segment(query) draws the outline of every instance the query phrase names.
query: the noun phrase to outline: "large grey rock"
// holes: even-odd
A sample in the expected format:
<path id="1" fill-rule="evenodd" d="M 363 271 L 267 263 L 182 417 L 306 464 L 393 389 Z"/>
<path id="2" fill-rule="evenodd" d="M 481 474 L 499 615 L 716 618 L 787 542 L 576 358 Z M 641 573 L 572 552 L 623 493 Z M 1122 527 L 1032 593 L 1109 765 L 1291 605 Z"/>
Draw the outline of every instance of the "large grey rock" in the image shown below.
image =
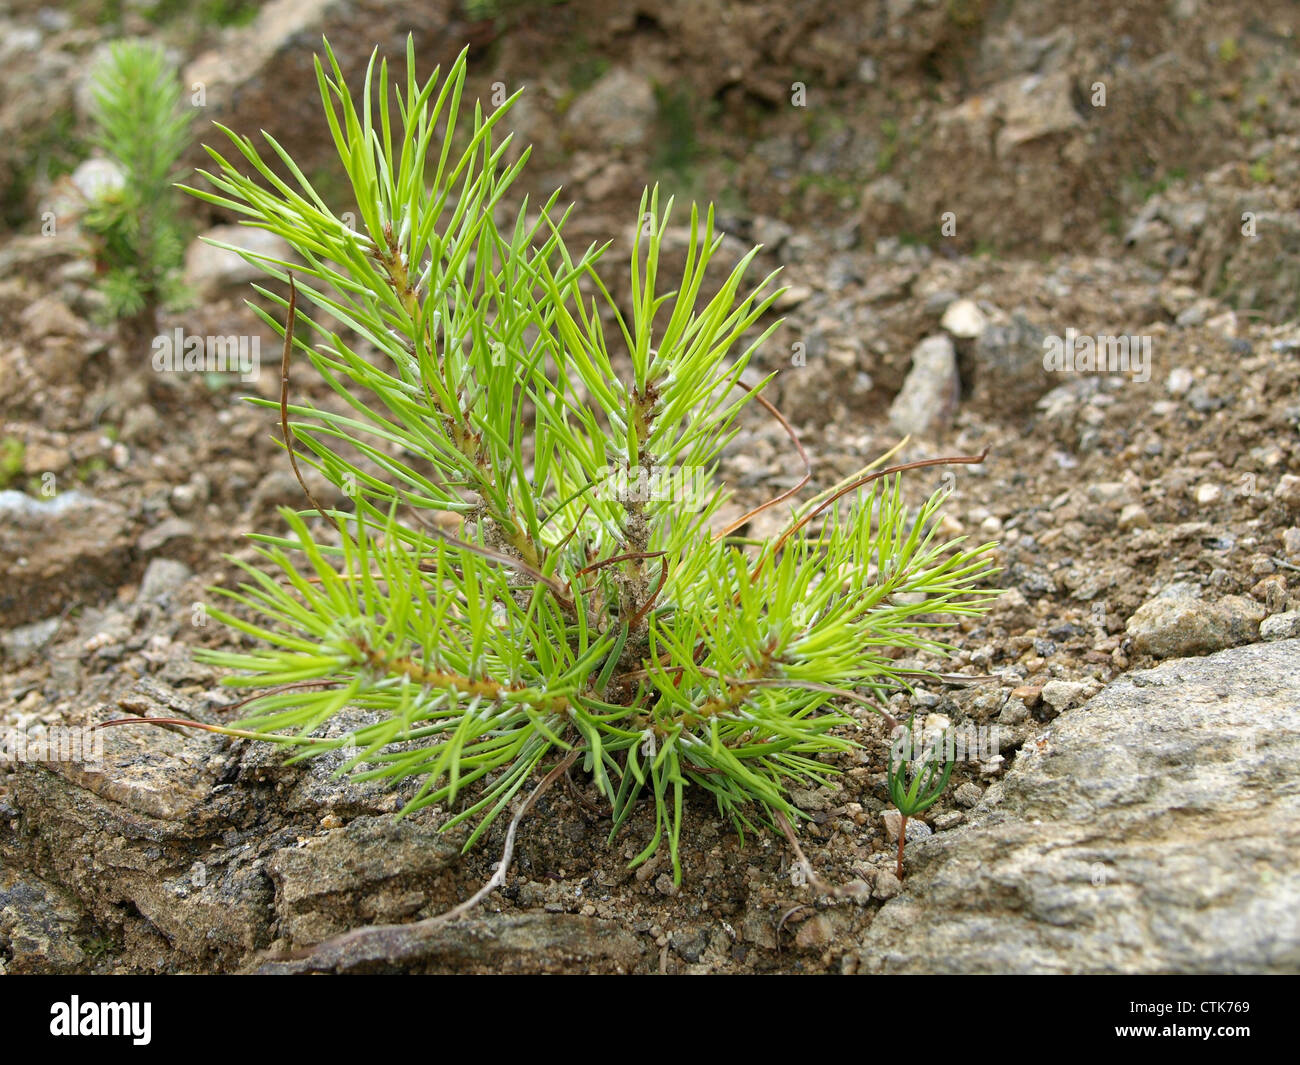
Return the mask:
<path id="1" fill-rule="evenodd" d="M 1295 972 L 1300 966 L 1300 797 L 1293 783 L 1300 752 L 1300 641 L 1290 640 L 1229 650 L 1205 658 L 1177 660 L 1119 679 L 1084 706 L 1057 717 L 1040 748 L 1027 747 L 1003 782 L 991 788 L 965 825 L 909 846 L 905 892 L 882 909 L 847 966 L 860 972 L 1193 973 Z"/>
<path id="2" fill-rule="evenodd" d="M 18 762 L 7 768 L 0 794 L 0 960 L 15 972 L 86 971 L 86 933 L 105 934 L 110 965 L 132 972 L 331 969 L 343 972 L 626 972 L 655 964 L 630 922 L 579 914 L 476 912 L 463 921 L 433 927 L 415 920 L 444 912 L 479 888 L 486 874 L 481 863 L 459 856 L 465 832 L 442 833 L 437 809 L 426 808 L 399 820 L 391 816 L 419 791 L 415 778 L 394 785 L 332 775 L 348 757 L 342 748 L 298 768 L 282 764 L 286 752 L 269 744 L 233 744 L 202 731 L 124 725 L 94 733 L 103 740 L 97 761 Z M 80 704 L 64 723 L 78 727 L 124 715 L 214 723 L 212 707 L 147 676 L 111 705 Z M 341 952 L 323 938 L 372 922 L 382 925 Z M 331 735 L 342 735 L 370 717 L 359 711 L 332 726 Z M 534 850 L 540 869 L 555 869 L 556 861 Z"/>
<path id="3" fill-rule="evenodd" d="M 290 960 L 266 959 L 249 970 L 262 974 L 287 974 L 328 971 L 344 974 L 402 973 L 472 975 L 576 971 L 606 974 L 627 973 L 639 964 L 644 947 L 634 934 L 616 922 L 569 914 L 488 914 L 432 928 L 420 924 L 390 926 L 364 940 L 337 947 L 326 944 L 305 958 Z"/>

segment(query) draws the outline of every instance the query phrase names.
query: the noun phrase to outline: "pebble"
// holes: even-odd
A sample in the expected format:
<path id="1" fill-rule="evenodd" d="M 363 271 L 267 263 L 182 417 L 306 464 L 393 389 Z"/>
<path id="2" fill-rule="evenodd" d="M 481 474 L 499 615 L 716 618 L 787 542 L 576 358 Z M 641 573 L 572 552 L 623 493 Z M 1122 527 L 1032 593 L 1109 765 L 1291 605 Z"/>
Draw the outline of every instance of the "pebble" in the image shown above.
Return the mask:
<path id="1" fill-rule="evenodd" d="M 1127 503 L 1131 500 L 1132 492 L 1128 485 L 1121 481 L 1109 481 L 1107 482 L 1096 482 L 1088 486 L 1088 496 L 1094 502 L 1113 505 Z"/>
<path id="2" fill-rule="evenodd" d="M 669 897 L 675 897 L 678 893 L 679 889 L 669 874 L 663 873 L 658 876 L 655 882 L 655 889 L 662 895 Z"/>
<path id="3" fill-rule="evenodd" d="M 1059 712 L 1080 704 L 1088 698 L 1094 687 L 1086 683 L 1057 680 L 1046 682 L 1042 691 L 1042 700 Z"/>
<path id="4" fill-rule="evenodd" d="M 1284 553 L 1290 558 L 1300 558 L 1300 528 L 1292 527 L 1282 531 L 1279 535 L 1282 542 Z"/>
<path id="5" fill-rule="evenodd" d="M 86 200 L 94 200 L 123 188 L 126 183 L 126 174 L 118 164 L 107 158 L 98 157 L 86 160 L 77 167 L 70 176 L 71 183 Z"/>
<path id="6" fill-rule="evenodd" d="M 777 312 L 784 312 L 797 307 L 809 299 L 814 294 L 811 287 L 803 285 L 791 285 L 775 302 L 774 307 Z"/>
<path id="7" fill-rule="evenodd" d="M 1291 509 L 1300 509 L 1300 477 L 1293 474 L 1284 474 L 1279 480 L 1273 494 L 1276 500 Z"/>
<path id="8" fill-rule="evenodd" d="M 1194 377 L 1191 370 L 1184 367 L 1177 367 L 1170 372 L 1166 380 L 1166 389 L 1172 396 L 1181 396 L 1187 393 L 1194 383 Z"/>
<path id="9" fill-rule="evenodd" d="M 901 818 L 900 812 L 894 809 L 883 812 L 881 816 L 888 839 L 894 842 L 898 840 Z M 929 837 L 933 832 L 929 825 L 913 817 L 908 819 L 906 834 L 907 841 L 911 842 Z"/>
<path id="10" fill-rule="evenodd" d="M 982 788 L 972 782 L 965 782 L 954 791 L 953 797 L 955 802 L 964 807 L 971 808 L 979 803 L 984 793 Z"/>
<path id="11" fill-rule="evenodd" d="M 1284 610 L 1287 599 L 1287 582 L 1284 576 L 1275 573 L 1261 579 L 1251 588 L 1250 593 L 1253 598 L 1264 604 L 1267 611 L 1271 615 L 1280 613 Z M 1261 626 L 1261 635 L 1263 631 Z"/>
<path id="12" fill-rule="evenodd" d="M 60 626 L 60 618 L 53 617 L 15 628 L 0 634 L 0 645 L 10 665 L 21 666 L 35 659 L 54 636 Z"/>
<path id="13" fill-rule="evenodd" d="M 953 336 L 962 339 L 973 339 L 981 335 L 988 324 L 988 318 L 973 300 L 959 298 L 948 306 L 941 319 L 941 327 Z"/>
<path id="14" fill-rule="evenodd" d="M 1204 506 L 1213 504 L 1221 498 L 1222 492 L 1221 488 L 1216 484 L 1210 483 L 1206 483 L 1198 486 L 1195 491 L 1195 499 L 1198 505 Z"/>
<path id="15" fill-rule="evenodd" d="M 154 551 L 173 541 L 182 541 L 195 537 L 196 527 L 189 522 L 178 518 L 167 518 L 158 525 L 145 531 L 136 542 L 138 550 L 145 553 Z"/>
<path id="16" fill-rule="evenodd" d="M 893 871 L 881 870 L 876 873 L 873 896 L 883 900 L 895 897 L 902 892 L 902 883 Z"/>
<path id="17" fill-rule="evenodd" d="M 1274 640 L 1300 637 L 1300 609 L 1276 614 L 1265 619 L 1260 625 L 1260 635 L 1263 640 Z"/>
<path id="18" fill-rule="evenodd" d="M 797 789 L 791 789 L 790 797 L 795 806 L 802 810 L 809 811 L 818 811 L 828 809 L 831 803 L 826 796 L 813 789 Z"/>
<path id="19" fill-rule="evenodd" d="M 890 423 L 900 434 L 922 434 L 946 427 L 955 411 L 958 399 L 959 385 L 956 355 L 951 339 L 943 335 L 936 335 L 921 341 L 912 352 L 912 366 L 889 410 Z"/>
<path id="20" fill-rule="evenodd" d="M 290 258 L 291 250 L 287 242 L 277 234 L 254 227 L 224 225 L 211 228 L 190 244 L 185 256 L 184 279 L 200 298 L 212 298 L 224 289 L 237 287 L 262 277 L 262 271 L 235 252 L 205 242 L 214 241 L 242 248 L 255 253 L 283 260 Z"/>
<path id="21" fill-rule="evenodd" d="M 941 735 L 952 727 L 951 719 L 944 714 L 936 713 L 930 713 L 923 720 L 923 730 L 926 735 L 936 734 Z"/>
<path id="22" fill-rule="evenodd" d="M 830 944 L 834 935 L 834 930 L 831 923 L 825 915 L 819 914 L 800 924 L 796 937 L 796 947 L 809 950 L 816 949 L 822 949 Z"/>
<path id="23" fill-rule="evenodd" d="M 1146 528 L 1151 525 L 1151 519 L 1144 507 L 1136 503 L 1124 505 L 1118 520 L 1118 526 L 1120 530 Z"/>
<path id="24" fill-rule="evenodd" d="M 149 564 L 140 585 L 138 596 L 139 601 L 147 601 L 159 598 L 170 593 L 185 583 L 192 575 L 190 568 L 182 562 L 166 558 L 155 558 Z"/>
<path id="25" fill-rule="evenodd" d="M 120 431 L 120 439 L 126 442 L 147 442 L 153 440 L 162 429 L 164 425 L 161 417 L 153 407 L 148 405 L 142 405 L 126 411 Z"/>
<path id="26" fill-rule="evenodd" d="M 1193 409 L 1199 413 L 1210 413 L 1225 406 L 1228 400 L 1222 395 L 1212 394 L 1204 384 L 1197 384 L 1189 391 L 1187 399 Z"/>
<path id="27" fill-rule="evenodd" d="M 63 303 L 53 296 L 48 295 L 34 301 L 20 313 L 18 319 L 33 339 L 38 340 L 53 336 L 81 337 L 86 334 L 86 324 Z"/>

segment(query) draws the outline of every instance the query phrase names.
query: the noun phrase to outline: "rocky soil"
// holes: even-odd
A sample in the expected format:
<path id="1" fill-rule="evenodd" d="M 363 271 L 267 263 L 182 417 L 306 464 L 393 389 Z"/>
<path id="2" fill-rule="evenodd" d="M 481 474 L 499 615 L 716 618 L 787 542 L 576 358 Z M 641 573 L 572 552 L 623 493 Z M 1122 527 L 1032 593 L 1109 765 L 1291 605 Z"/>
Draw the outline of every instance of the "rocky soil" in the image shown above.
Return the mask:
<path id="1" fill-rule="evenodd" d="M 240 394 L 279 395 L 272 368 L 252 382 L 155 373 L 100 320 L 92 272 L 73 222 L 42 236 L 44 212 L 63 217 L 88 181 L 84 71 L 110 37 L 147 32 L 171 46 L 187 84 L 205 87 L 202 120 L 273 131 L 313 176 L 328 167 L 309 55 L 325 31 L 358 77 L 370 46 L 399 55 L 409 29 L 424 63 L 473 45 L 475 92 L 528 86 L 516 125 L 536 146 L 529 187 L 564 185 L 575 201 L 575 235 L 626 240 L 644 182 L 718 203 L 731 258 L 762 242 L 761 268 L 783 267 L 782 325 L 761 352 L 754 374 L 782 369 L 771 396 L 799 430 L 825 487 L 911 434 L 905 458 L 989 452 L 984 465 L 917 471 L 906 484 L 915 501 L 948 484 L 947 533 L 997 541 L 1004 593 L 987 617 L 954 631 L 955 660 L 916 662 L 973 679 L 926 686 L 898 706 L 1001 730 L 998 755 L 959 764 L 945 798 L 909 826 L 904 881 L 893 874 L 898 826 L 884 787 L 885 730 L 864 717 L 834 787 L 797 793 L 808 860 L 844 897 L 817 897 L 781 838 L 739 838 L 706 801 L 691 802 L 679 889 L 660 863 L 627 871 L 653 816 L 637 815 L 612 845 L 591 785 L 578 774 L 546 796 L 523 829 L 512 874 L 476 917 L 392 952 L 300 961 L 289 954 L 359 924 L 409 921 L 447 909 L 490 876 L 504 828 L 465 857 L 437 808 L 394 822 L 403 795 L 331 777 L 329 763 L 286 768 L 275 751 L 183 730 L 107 730 L 102 764 L 0 762 L 0 968 L 12 973 L 285 970 L 707 972 L 1252 972 L 1300 970 L 1296 748 L 1300 637 L 1300 390 L 1297 9 L 1280 1 L 1068 4 L 1056 0 L 755 3 L 374 4 L 353 0 L 247 4 L 233 25 L 87 1 L 57 9 L 17 0 L 0 23 L 0 668 L 0 728 L 27 734 L 132 714 L 226 722 L 235 698 L 191 652 L 234 642 L 206 613 L 210 585 L 232 585 L 248 532 L 278 528 L 277 505 L 303 505 L 268 413 L 239 402 Z M 163 322 L 191 333 L 273 336 L 245 306 L 248 276 L 239 264 L 196 243 L 186 265 L 198 302 Z M 795 482 L 801 469 L 781 428 L 754 411 L 723 466 L 741 509 Z M 1145 337 L 1146 361 L 1113 371 L 1044 368 L 1050 338 Z M 232 221 L 192 206 L 196 232 Z M 749 532 L 771 533 L 781 515 L 766 512 Z M 304 378 L 297 387 L 320 403 L 328 392 Z"/>

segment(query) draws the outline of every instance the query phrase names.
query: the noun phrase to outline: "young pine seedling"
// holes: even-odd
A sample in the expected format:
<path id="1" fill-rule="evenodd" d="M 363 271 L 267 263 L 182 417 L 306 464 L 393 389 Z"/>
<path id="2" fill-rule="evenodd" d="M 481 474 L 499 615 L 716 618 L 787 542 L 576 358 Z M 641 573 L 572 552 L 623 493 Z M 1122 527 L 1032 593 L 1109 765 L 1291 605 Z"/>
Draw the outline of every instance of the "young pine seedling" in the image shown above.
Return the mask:
<path id="1" fill-rule="evenodd" d="M 403 85 L 372 57 L 359 107 L 327 43 L 315 66 L 327 127 L 356 198 L 357 216 L 347 219 L 317 194 L 288 153 L 265 133 L 278 173 L 250 140 L 228 130 L 233 157 L 208 149 L 215 164 L 197 195 L 285 238 L 303 265 L 242 253 L 288 289 L 288 297 L 257 288 L 285 316 L 262 314 L 284 337 L 284 392 L 275 411 L 292 467 L 313 466 L 349 503 L 282 511 L 288 534 L 258 536 L 270 573 L 247 565 L 248 583 L 226 595 L 250 613 L 213 613 L 261 645 L 251 652 L 207 652 L 205 661 L 241 672 L 229 681 L 258 693 L 242 723 L 215 731 L 296 746 L 296 759 L 347 748 L 347 769 L 367 779 L 419 778 L 405 813 L 436 802 L 453 812 L 447 824 L 472 823 L 468 849 L 531 780 L 542 780 L 515 810 L 495 882 L 505 875 L 518 819 L 552 780 L 579 764 L 607 802 L 614 838 L 644 797 L 655 818 L 634 865 L 666 848 L 677 881 L 687 791 L 707 793 L 740 831 L 799 818 L 787 790 L 818 785 L 834 772 L 831 757 L 854 746 L 852 705 L 868 707 L 909 683 L 891 655 L 898 648 L 944 650 L 929 630 L 986 609 L 989 544 L 968 550 L 936 540 L 937 495 L 913 513 L 903 503 L 897 471 L 976 456 L 881 468 L 886 457 L 795 508 L 779 537 L 758 543 L 731 535 L 752 515 L 791 498 L 809 479 L 728 525 L 720 515 L 729 493 L 715 483 L 719 458 L 746 406 L 756 402 L 792 436 L 792 453 L 808 460 L 787 422 L 741 376 L 776 324 L 759 326 L 780 291 L 747 281 L 757 248 L 722 275 L 715 296 L 700 295 L 721 244 L 711 212 L 691 209 L 684 269 L 666 283 L 661 266 L 672 206 L 647 190 L 630 256 L 630 308 L 612 298 L 607 245 L 576 253 L 565 243 L 557 198 L 511 210 L 505 197 L 528 155 L 511 162 L 499 130 L 509 104 L 490 113 L 464 103 L 465 55 L 420 84 L 409 42 Z M 290 362 L 307 359 L 340 400 L 330 408 L 289 400 Z M 368 722 L 342 736 L 324 733 L 345 708 Z M 322 325 L 297 309 L 301 298 L 325 313 Z"/>
<path id="2" fill-rule="evenodd" d="M 956 761 L 944 758 L 946 734 L 925 744 L 919 754 L 912 760 L 899 756 L 891 744 L 887 777 L 889 795 L 900 815 L 896 869 L 896 875 L 901 880 L 903 876 L 903 860 L 908 818 L 921 814 L 942 796 L 951 776 Z"/>
<path id="3" fill-rule="evenodd" d="M 134 346 L 156 334 L 159 307 L 180 302 L 185 292 L 178 279 L 186 238 L 176 210 L 174 182 L 178 162 L 189 143 L 189 112 L 181 105 L 179 84 L 160 46 L 146 41 L 116 41 L 93 72 L 94 142 L 121 171 L 122 184 L 98 192 L 81 218 L 81 229 L 89 236 L 108 314 L 119 323 L 124 341 Z"/>

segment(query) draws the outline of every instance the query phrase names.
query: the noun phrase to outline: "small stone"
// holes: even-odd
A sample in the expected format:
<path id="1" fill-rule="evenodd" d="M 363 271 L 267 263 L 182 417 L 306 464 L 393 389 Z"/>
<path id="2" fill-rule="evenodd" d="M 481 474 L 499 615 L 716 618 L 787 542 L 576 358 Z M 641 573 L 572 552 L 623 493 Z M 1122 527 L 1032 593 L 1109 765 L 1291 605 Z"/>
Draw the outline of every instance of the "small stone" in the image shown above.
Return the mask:
<path id="1" fill-rule="evenodd" d="M 941 327 L 953 336 L 962 339 L 973 339 L 979 337 L 988 324 L 988 318 L 973 300 L 959 298 L 948 306 L 941 319 Z"/>
<path id="2" fill-rule="evenodd" d="M 1285 555 L 1290 559 L 1300 558 L 1300 528 L 1293 527 L 1285 530 L 1279 534 Z"/>
<path id="3" fill-rule="evenodd" d="M 1088 496 L 1094 502 L 1115 505 L 1129 503 L 1133 492 L 1123 481 L 1094 482 L 1088 488 Z"/>
<path id="4" fill-rule="evenodd" d="M 162 418 L 152 406 L 144 404 L 129 409 L 124 417 L 119 436 L 122 441 L 130 443 L 146 443 L 156 439 L 163 427 Z"/>
<path id="5" fill-rule="evenodd" d="M 652 82 L 642 74 L 618 66 L 606 73 L 577 98 L 567 112 L 565 120 L 570 127 L 581 130 L 590 143 L 619 148 L 639 145 L 650 137 L 658 109 Z"/>
<path id="6" fill-rule="evenodd" d="M 890 407 L 889 420 L 897 432 L 905 434 L 922 434 L 946 428 L 955 412 L 959 394 L 959 383 L 956 355 L 951 341 L 946 335 L 936 335 L 921 341 L 912 353 L 912 365 L 901 389 Z"/>
<path id="7" fill-rule="evenodd" d="M 1204 506 L 1213 504 L 1219 500 L 1222 494 L 1222 490 L 1218 485 L 1211 483 L 1206 483 L 1198 486 L 1195 491 L 1195 499 L 1198 505 Z"/>
<path id="8" fill-rule="evenodd" d="M 1300 609 L 1272 615 L 1261 622 L 1259 631 L 1262 640 L 1274 640 L 1300 637 Z"/>
<path id="9" fill-rule="evenodd" d="M 959 811 L 950 811 L 938 815 L 933 818 L 933 827 L 938 831 L 945 831 L 953 828 L 960 824 L 964 821 L 964 814 Z"/>
<path id="10" fill-rule="evenodd" d="M 964 807 L 971 808 L 978 804 L 982 798 L 984 793 L 982 788 L 971 782 L 965 782 L 954 791 L 953 797 L 955 802 Z"/>
<path id="11" fill-rule="evenodd" d="M 813 789 L 792 789 L 790 793 L 791 800 L 798 809 L 809 811 L 820 811 L 828 808 L 830 804 L 826 796 Z"/>
<path id="12" fill-rule="evenodd" d="M 901 814 L 896 809 L 891 809 L 883 812 L 881 816 L 887 838 L 892 841 L 897 841 L 899 834 L 901 823 Z"/>
<path id="13" fill-rule="evenodd" d="M 655 882 L 655 889 L 662 895 L 669 897 L 677 896 L 679 889 L 669 874 L 665 873 L 659 875 Z"/>
<path id="14" fill-rule="evenodd" d="M 841 889 L 847 899 L 851 899 L 860 906 L 871 897 L 871 884 L 860 878 L 848 881 Z"/>
<path id="15" fill-rule="evenodd" d="M 1188 394 L 1187 400 L 1194 410 L 1200 413 L 1210 413 L 1225 406 L 1228 398 L 1221 394 L 1212 394 L 1205 384 L 1196 384 Z"/>
<path id="16" fill-rule="evenodd" d="M 682 959 L 689 963 L 697 963 L 708 945 L 708 938 L 704 930 L 694 930 L 690 931 L 674 930 L 668 934 L 668 940 L 671 947 Z M 593 906 L 592 913 L 596 912 Z"/>
<path id="17" fill-rule="evenodd" d="M 1286 578 L 1280 574 L 1275 573 L 1261 579 L 1251 588 L 1250 593 L 1255 600 L 1264 604 L 1266 610 L 1270 615 L 1280 613 L 1285 609 L 1288 591 Z"/>
<path id="18" fill-rule="evenodd" d="M 888 839 L 894 843 L 898 840 L 901 818 L 901 813 L 894 808 L 883 812 L 881 816 Z M 933 835 L 930 826 L 914 817 L 908 819 L 906 831 L 906 841 L 911 842 Z"/>
<path id="19" fill-rule="evenodd" d="M 752 233 L 755 243 L 761 244 L 767 252 L 777 251 L 784 242 L 792 236 L 794 230 L 788 224 L 769 216 L 760 215 L 753 218 Z"/>
<path id="20" fill-rule="evenodd" d="M 39 476 L 47 472 L 59 473 L 66 469 L 72 461 L 72 457 L 67 448 L 55 447 L 43 444 L 35 443 L 27 446 L 24 453 L 24 471 L 31 476 Z"/>
<path id="21" fill-rule="evenodd" d="M 1300 476 L 1292 474 L 1284 474 L 1279 480 L 1273 494 L 1275 499 L 1291 509 L 1300 509 Z"/>
<path id="22" fill-rule="evenodd" d="M 924 718 L 923 725 L 924 732 L 927 736 L 931 734 L 941 734 L 952 728 L 952 723 L 950 718 L 943 714 L 935 713 L 931 713 Z"/>
<path id="23" fill-rule="evenodd" d="M 958 293 L 950 289 L 939 289 L 926 296 L 923 306 L 924 311 L 928 314 L 934 314 L 943 312 L 951 304 L 960 298 Z"/>
<path id="24" fill-rule="evenodd" d="M 785 312 L 793 309 L 805 302 L 813 295 L 813 289 L 805 285 L 792 285 L 775 301 L 774 308 L 779 312 Z"/>
<path id="25" fill-rule="evenodd" d="M 193 509 L 197 501 L 198 493 L 196 486 L 190 483 L 175 486 L 170 493 L 170 497 L 173 508 L 180 513 L 187 513 Z"/>
<path id="26" fill-rule="evenodd" d="M 1119 530 L 1124 530 L 1149 527 L 1152 523 L 1147 511 L 1139 504 L 1134 503 L 1123 506 L 1118 521 Z"/>
<path id="27" fill-rule="evenodd" d="M 137 541 L 138 550 L 148 554 L 174 542 L 192 539 L 196 532 L 195 528 L 190 522 L 177 518 L 168 518 L 156 526 L 145 531 Z"/>
<path id="28" fill-rule="evenodd" d="M 163 597 L 183 585 L 192 575 L 190 568 L 182 562 L 166 558 L 155 558 L 149 564 L 142 579 L 138 595 L 139 601 L 147 601 Z"/>
<path id="29" fill-rule="evenodd" d="M 120 166 L 108 158 L 99 157 L 86 160 L 79 165 L 70 176 L 70 181 L 85 200 L 92 201 L 123 188 L 126 183 L 126 175 Z"/>
<path id="30" fill-rule="evenodd" d="M 281 260 L 290 259 L 291 250 L 287 242 L 277 234 L 256 227 L 224 225 L 211 228 L 190 244 L 185 256 L 184 279 L 200 298 L 210 298 L 225 289 L 239 286 L 263 277 L 261 270 L 247 261 L 238 253 L 227 248 L 214 246 L 211 242 L 237 247 L 249 252 Z"/>
<path id="31" fill-rule="evenodd" d="M 34 340 L 39 340 L 54 336 L 80 337 L 85 335 L 87 330 L 84 322 L 79 318 L 63 303 L 51 294 L 36 300 L 24 309 L 19 316 L 19 321 Z"/>
<path id="32" fill-rule="evenodd" d="M 825 915 L 818 914 L 801 924 L 796 935 L 796 947 L 805 950 L 819 950 L 825 948 L 833 940 L 834 930 L 832 925 Z"/>
<path id="33" fill-rule="evenodd" d="M 900 894 L 902 890 L 902 882 L 892 870 L 881 870 L 876 873 L 873 894 L 875 898 L 885 900 L 893 898 Z"/>
<path id="34" fill-rule="evenodd" d="M 1043 701 L 1060 712 L 1079 704 L 1087 698 L 1092 686 L 1085 683 L 1054 680 L 1044 684 L 1042 695 Z"/>
<path id="35" fill-rule="evenodd" d="M 1166 389 L 1172 396 L 1181 396 L 1187 393 L 1194 383 L 1194 376 L 1191 370 L 1184 367 L 1177 367 L 1171 371 L 1166 380 Z"/>
<path id="36" fill-rule="evenodd" d="M 35 659 L 54 636 L 60 626 L 60 618 L 54 617 L 14 628 L 0 635 L 0 646 L 3 650 L 5 658 L 15 666 L 22 666 Z"/>

